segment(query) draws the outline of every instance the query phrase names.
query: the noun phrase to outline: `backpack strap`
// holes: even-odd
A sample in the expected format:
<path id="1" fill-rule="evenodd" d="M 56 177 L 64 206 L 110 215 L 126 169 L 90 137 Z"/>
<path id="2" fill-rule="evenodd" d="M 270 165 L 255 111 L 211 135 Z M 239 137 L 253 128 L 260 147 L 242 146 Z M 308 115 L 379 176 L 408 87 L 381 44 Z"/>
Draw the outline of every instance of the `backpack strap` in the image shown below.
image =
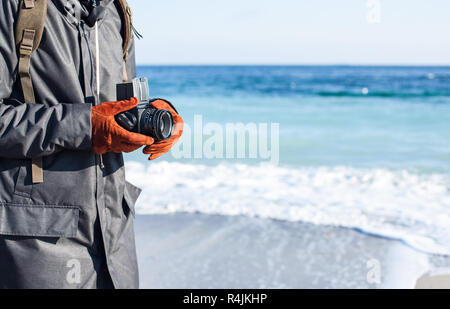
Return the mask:
<path id="1" fill-rule="evenodd" d="M 19 56 L 18 65 L 18 74 L 21 84 L 24 97 L 26 103 L 36 103 L 35 96 L 30 73 L 30 62 L 32 53 L 38 48 L 43 34 L 47 12 L 47 0 L 20 0 L 19 13 L 16 25 L 15 34 L 15 40 Z M 34 158 L 32 161 L 32 179 L 33 183 L 42 183 L 43 179 L 42 158 Z"/>
<path id="2" fill-rule="evenodd" d="M 126 68 L 126 63 L 128 56 L 128 51 L 132 38 L 133 32 L 132 17 L 132 13 L 131 9 L 126 0 L 116 0 L 115 3 L 119 13 L 122 19 L 122 29 L 121 29 L 123 41 L 122 47 L 123 49 L 123 81 L 127 83 L 128 79 Z"/>

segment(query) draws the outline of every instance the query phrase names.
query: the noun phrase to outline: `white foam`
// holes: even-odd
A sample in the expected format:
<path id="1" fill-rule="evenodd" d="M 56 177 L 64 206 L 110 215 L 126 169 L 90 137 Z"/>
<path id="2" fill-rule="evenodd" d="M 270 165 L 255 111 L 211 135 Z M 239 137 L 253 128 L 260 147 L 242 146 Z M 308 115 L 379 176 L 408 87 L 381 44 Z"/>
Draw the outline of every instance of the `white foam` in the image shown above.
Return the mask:
<path id="1" fill-rule="evenodd" d="M 280 220 L 299 221 L 356 228 L 369 233 L 401 240 L 415 248 L 428 253 L 450 254 L 450 177 L 442 174 L 424 175 L 403 171 L 394 172 L 384 169 L 359 169 L 348 167 L 289 168 L 263 164 L 255 166 L 240 164 L 223 164 L 212 166 L 161 161 L 146 165 L 136 162 L 127 162 L 127 178 L 144 190 L 137 204 L 137 212 L 143 214 L 162 214 L 178 212 L 198 212 L 210 214 L 255 216 Z"/>
<path id="2" fill-rule="evenodd" d="M 416 285 L 418 277 L 419 278 L 426 273 L 430 269 L 430 265 L 428 255 L 414 250 L 405 246 L 400 245 L 390 246 L 387 252 L 386 251 L 388 263 L 381 268 L 382 283 L 381 287 L 385 289 L 413 289 Z"/>

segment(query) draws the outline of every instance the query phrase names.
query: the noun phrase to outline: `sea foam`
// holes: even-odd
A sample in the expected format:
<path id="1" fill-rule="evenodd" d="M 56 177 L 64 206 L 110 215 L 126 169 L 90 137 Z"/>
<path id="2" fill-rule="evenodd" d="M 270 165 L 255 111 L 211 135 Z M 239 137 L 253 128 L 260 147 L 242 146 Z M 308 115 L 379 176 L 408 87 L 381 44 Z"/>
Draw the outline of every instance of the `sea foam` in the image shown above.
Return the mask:
<path id="1" fill-rule="evenodd" d="M 245 215 L 280 220 L 305 222 L 354 228 L 366 233 L 400 240 L 414 248 L 427 253 L 450 255 L 450 176 L 442 174 L 425 175 L 407 171 L 392 171 L 385 169 L 364 169 L 348 167 L 312 167 L 294 168 L 274 166 L 269 164 L 254 165 L 234 164 L 222 164 L 211 166 L 160 161 L 146 165 L 136 162 L 126 162 L 127 179 L 144 190 L 135 207 L 138 214 L 165 214 L 177 212 L 201 213 L 225 215 Z"/>

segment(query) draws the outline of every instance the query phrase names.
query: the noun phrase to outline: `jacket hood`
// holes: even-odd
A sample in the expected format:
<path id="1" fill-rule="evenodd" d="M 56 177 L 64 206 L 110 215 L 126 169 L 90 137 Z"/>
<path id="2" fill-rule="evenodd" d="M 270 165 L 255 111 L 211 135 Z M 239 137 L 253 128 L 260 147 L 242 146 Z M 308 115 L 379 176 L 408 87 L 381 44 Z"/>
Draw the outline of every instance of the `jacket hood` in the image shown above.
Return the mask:
<path id="1" fill-rule="evenodd" d="M 97 6 L 92 6 L 88 4 L 92 2 L 92 0 L 52 0 L 52 1 L 58 9 L 72 24 L 77 25 L 82 21 L 91 27 L 97 22 L 101 21 L 105 17 L 106 9 L 109 5 L 113 4 L 114 0 L 97 0 Z"/>

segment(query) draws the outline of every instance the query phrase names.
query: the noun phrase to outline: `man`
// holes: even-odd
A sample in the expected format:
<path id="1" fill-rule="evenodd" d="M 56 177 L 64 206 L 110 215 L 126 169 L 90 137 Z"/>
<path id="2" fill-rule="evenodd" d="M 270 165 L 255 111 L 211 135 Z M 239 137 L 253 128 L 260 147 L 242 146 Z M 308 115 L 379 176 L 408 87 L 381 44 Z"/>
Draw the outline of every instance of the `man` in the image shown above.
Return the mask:
<path id="1" fill-rule="evenodd" d="M 177 128 L 169 140 L 156 142 L 150 137 L 126 131 L 115 122 L 114 115 L 132 108 L 137 105 L 137 100 L 115 102 L 116 94 L 115 85 L 123 81 L 123 75 L 133 79 L 136 73 L 133 39 L 125 51 L 127 61 L 123 67 L 124 19 L 118 8 L 118 1 L 108 0 L 96 1 L 86 0 L 47 0 L 45 26 L 39 46 L 31 55 L 28 71 L 23 69 L 23 59 L 27 54 L 16 45 L 15 33 L 21 8 L 33 8 L 42 4 L 41 0 L 2 0 L 0 7 L 0 248 L 0 288 L 138 288 L 138 274 L 133 227 L 134 205 L 141 191 L 126 181 L 122 152 L 131 152 L 145 145 L 144 152 L 154 159 L 169 151 L 182 133 L 182 120 L 168 102 L 161 100 L 154 101 L 154 107 L 172 111 Z M 32 88 L 27 86 L 26 74 L 31 76 Z M 25 30 L 20 48 L 27 43 Z"/>

